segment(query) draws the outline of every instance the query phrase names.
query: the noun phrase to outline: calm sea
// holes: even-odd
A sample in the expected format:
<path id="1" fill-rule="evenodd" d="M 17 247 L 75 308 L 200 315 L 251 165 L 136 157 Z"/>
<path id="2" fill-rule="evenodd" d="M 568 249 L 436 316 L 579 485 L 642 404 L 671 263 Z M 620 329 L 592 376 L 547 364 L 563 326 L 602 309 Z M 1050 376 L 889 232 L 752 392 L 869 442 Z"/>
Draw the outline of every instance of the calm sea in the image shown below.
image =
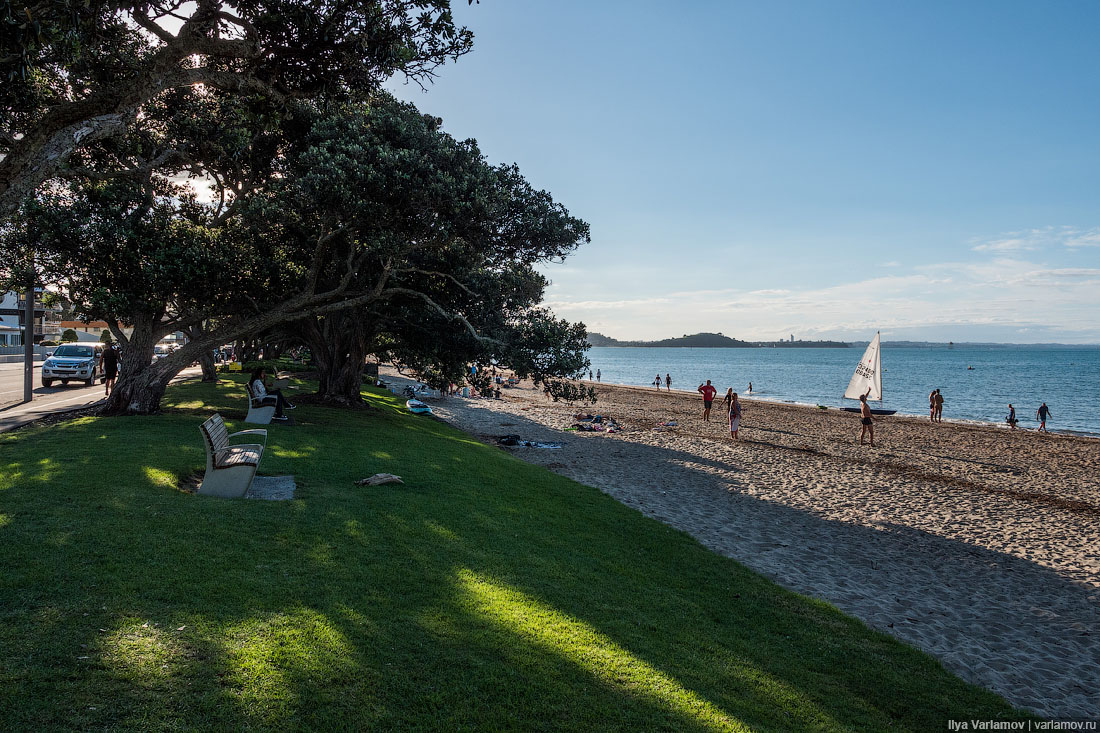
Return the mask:
<path id="1" fill-rule="evenodd" d="M 1053 414 L 1048 429 L 1100 434 L 1100 347 L 980 346 L 891 347 L 886 343 L 882 349 L 884 407 L 909 415 L 927 415 L 928 393 L 939 387 L 944 397 L 944 419 L 1004 423 L 1008 403 L 1014 404 L 1021 427 L 1036 428 L 1035 412 L 1044 400 Z M 722 395 L 728 386 L 743 395 L 752 381 L 752 398 L 831 407 L 859 404 L 841 398 L 865 347 L 842 349 L 786 348 L 626 348 L 594 347 L 588 352 L 593 373 L 599 368 L 606 383 L 651 386 L 655 375 L 672 374 L 673 389 L 692 390 L 709 378 Z"/>

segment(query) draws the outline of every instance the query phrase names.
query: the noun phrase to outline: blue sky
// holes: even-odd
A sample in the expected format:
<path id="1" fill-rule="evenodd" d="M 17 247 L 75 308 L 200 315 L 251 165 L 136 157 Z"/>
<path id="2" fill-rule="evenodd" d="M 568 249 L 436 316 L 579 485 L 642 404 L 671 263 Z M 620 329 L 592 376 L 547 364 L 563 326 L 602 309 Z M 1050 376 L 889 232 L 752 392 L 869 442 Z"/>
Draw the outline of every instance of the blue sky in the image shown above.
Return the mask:
<path id="1" fill-rule="evenodd" d="M 591 224 L 593 240 L 562 264 L 544 268 L 553 283 L 546 298 L 556 312 L 615 338 L 658 338 L 703 330 L 745 338 L 867 338 L 879 328 L 886 339 L 1100 342 L 1100 48 L 1100 2 L 925 2 L 609 2 L 456 0 L 455 19 L 475 32 L 475 51 L 444 69 L 427 92 L 395 82 L 389 88 L 441 118 L 452 136 L 476 138 L 490 162 L 517 163 L 531 182 Z"/>

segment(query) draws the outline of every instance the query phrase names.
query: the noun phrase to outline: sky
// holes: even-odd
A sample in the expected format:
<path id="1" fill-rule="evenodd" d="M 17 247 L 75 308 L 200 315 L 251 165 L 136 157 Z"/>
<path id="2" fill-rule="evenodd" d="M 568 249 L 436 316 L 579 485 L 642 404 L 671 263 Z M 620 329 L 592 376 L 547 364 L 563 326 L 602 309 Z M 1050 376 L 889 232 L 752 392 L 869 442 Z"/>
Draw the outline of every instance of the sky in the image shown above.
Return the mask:
<path id="1" fill-rule="evenodd" d="M 527 179 L 591 225 L 592 239 L 560 264 L 547 265 L 547 303 L 557 314 L 618 339 L 656 339 L 704 331 L 753 340 L 796 338 L 868 339 L 879 329 L 886 340 L 1100 343 L 1100 3 L 1087 1 L 885 3 L 868 1 L 670 2 L 454 0 L 455 19 L 475 32 L 474 51 L 442 69 L 426 91 L 395 78 L 387 88 L 444 121 L 444 129 L 458 139 L 475 138 L 490 163 L 517 163 Z"/>

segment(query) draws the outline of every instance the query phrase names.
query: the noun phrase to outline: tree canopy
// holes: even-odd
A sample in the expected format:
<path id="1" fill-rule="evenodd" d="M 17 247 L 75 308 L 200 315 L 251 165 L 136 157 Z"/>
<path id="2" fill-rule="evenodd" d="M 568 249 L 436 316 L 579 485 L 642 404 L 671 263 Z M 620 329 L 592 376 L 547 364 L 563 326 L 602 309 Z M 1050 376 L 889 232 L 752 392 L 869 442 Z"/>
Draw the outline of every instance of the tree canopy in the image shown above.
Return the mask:
<path id="1" fill-rule="evenodd" d="M 379 92 L 369 104 L 351 103 L 329 109 L 305 105 L 260 136 L 239 135 L 245 124 L 200 125 L 207 136 L 200 151 L 217 170 L 215 203 L 201 203 L 190 188 L 152 170 L 131 177 L 81 177 L 49 188 L 27 203 L 0 234 L 10 256 L 23 244 L 36 250 L 39 268 L 50 284 L 68 293 L 75 310 L 87 316 L 134 325 L 133 334 L 114 333 L 123 345 L 123 378 L 111 409 L 120 412 L 154 410 L 161 388 L 179 368 L 226 341 L 278 327 L 309 340 L 319 358 L 330 343 L 333 363 L 343 360 L 358 364 L 341 387 L 347 400 L 357 399 L 363 356 L 389 342 L 407 359 L 448 374 L 471 361 L 515 361 L 536 377 L 575 373 L 586 349 L 582 332 L 558 327 L 560 357 L 544 363 L 523 354 L 542 342 L 522 330 L 554 321 L 538 308 L 546 283 L 533 265 L 563 257 L 588 239 L 588 226 L 527 182 L 515 166 L 490 166 L 473 140 L 457 141 L 414 107 Z M 177 329 L 189 332 L 193 342 L 169 356 L 149 364 L 155 341 Z M 180 103 L 168 129 L 198 127 L 213 105 Z M 309 339 L 309 328 L 324 330 L 325 319 L 340 319 L 325 338 Z M 267 162 L 260 177 L 247 162 L 258 150 Z M 126 390 L 147 391 L 140 400 Z M 228 158 L 245 163 L 223 167 Z"/>
<path id="2" fill-rule="evenodd" d="M 296 0 L 241 0 L 231 4 L 218 0 L 156 3 L 110 0 L 43 0 L 28 3 L 0 0 L 0 182 L 0 219 L 9 214 L 40 185 L 64 173 L 71 155 L 140 125 L 143 107 L 168 90 L 204 87 L 240 96 L 257 94 L 270 101 L 274 114 L 297 99 L 360 99 L 374 92 L 382 81 L 398 72 L 422 84 L 448 59 L 455 59 L 471 49 L 472 33 L 454 25 L 449 0 L 331 0 L 321 4 Z M 117 169 L 154 168 L 171 158 L 186 156 L 186 151 L 165 150 L 156 158 L 129 157 L 115 161 Z"/>

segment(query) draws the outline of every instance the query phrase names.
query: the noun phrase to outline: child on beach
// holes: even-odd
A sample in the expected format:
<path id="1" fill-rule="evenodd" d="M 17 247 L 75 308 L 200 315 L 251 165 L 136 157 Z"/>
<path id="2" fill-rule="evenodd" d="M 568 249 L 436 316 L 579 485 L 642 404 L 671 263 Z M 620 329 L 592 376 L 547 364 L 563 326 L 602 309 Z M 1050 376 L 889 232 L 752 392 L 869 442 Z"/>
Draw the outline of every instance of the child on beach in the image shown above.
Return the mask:
<path id="1" fill-rule="evenodd" d="M 738 431 L 742 413 L 742 407 L 738 400 L 738 395 L 731 390 L 728 394 L 731 398 L 728 409 L 729 424 L 732 440 L 739 440 Z"/>

